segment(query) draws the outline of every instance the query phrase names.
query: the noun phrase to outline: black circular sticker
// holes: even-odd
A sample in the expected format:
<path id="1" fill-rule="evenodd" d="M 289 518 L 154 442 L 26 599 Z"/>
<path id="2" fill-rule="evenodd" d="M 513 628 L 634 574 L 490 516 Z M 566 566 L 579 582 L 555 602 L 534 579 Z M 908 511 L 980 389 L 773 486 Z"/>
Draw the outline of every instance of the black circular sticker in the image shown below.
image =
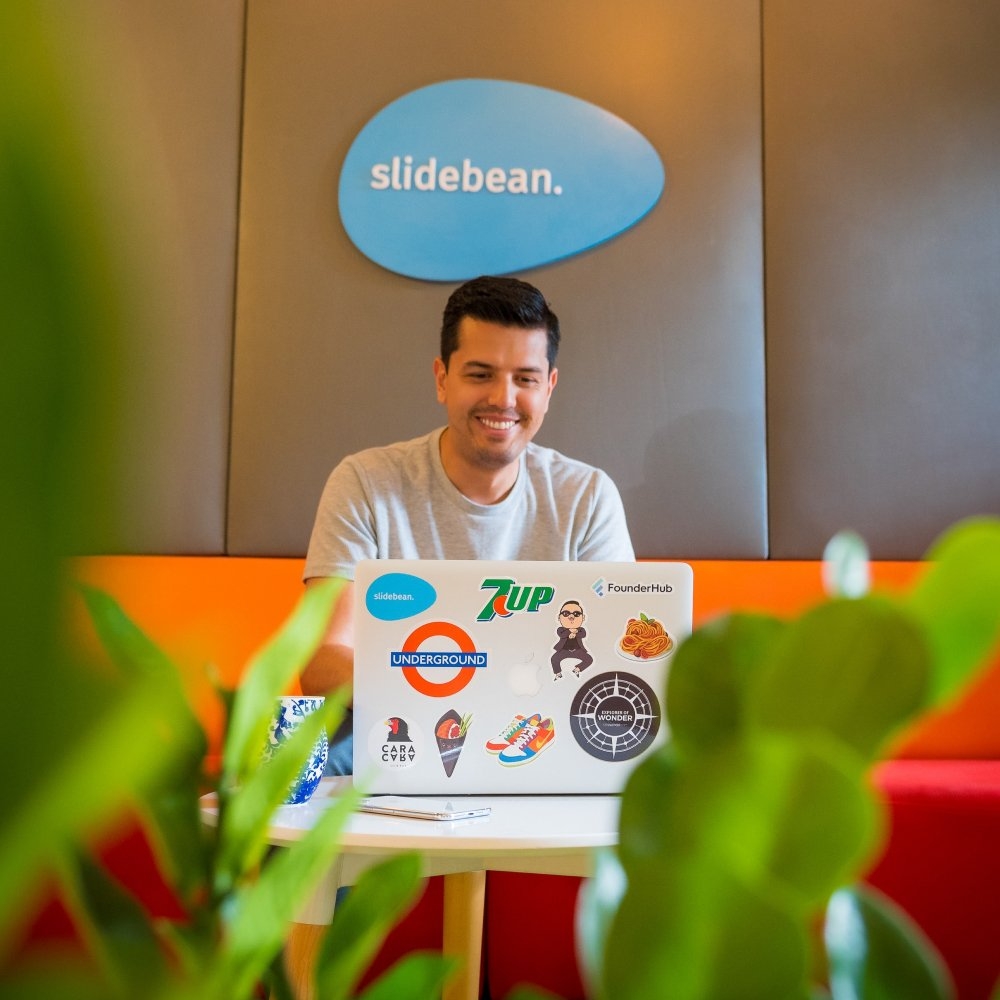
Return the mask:
<path id="1" fill-rule="evenodd" d="M 572 702 L 570 723 L 573 734 L 581 748 L 595 758 L 610 762 L 631 760 L 648 748 L 657 734 L 660 721 L 660 708 L 653 689 L 642 678 L 629 674 L 614 672 L 595 676 L 582 686 Z"/>

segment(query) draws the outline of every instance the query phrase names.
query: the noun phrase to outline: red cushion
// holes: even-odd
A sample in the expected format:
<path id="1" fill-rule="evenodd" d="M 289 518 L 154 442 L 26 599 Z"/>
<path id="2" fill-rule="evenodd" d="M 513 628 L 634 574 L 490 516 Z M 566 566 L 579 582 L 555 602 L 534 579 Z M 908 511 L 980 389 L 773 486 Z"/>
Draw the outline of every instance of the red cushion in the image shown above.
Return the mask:
<path id="1" fill-rule="evenodd" d="M 987 1000 L 1000 974 L 1000 760 L 901 760 L 882 763 L 875 769 L 875 782 L 887 797 L 890 808 L 890 831 L 886 849 L 867 880 L 901 905 L 940 950 L 952 974 L 960 1000 Z"/>

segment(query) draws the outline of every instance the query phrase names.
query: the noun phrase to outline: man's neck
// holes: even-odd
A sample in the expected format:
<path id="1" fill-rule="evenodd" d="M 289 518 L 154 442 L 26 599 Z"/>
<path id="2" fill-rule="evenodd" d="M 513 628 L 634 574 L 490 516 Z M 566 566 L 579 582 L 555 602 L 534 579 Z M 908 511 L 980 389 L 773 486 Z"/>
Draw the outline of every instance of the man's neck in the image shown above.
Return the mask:
<path id="1" fill-rule="evenodd" d="M 449 480 L 466 498 L 477 504 L 488 505 L 499 503 L 509 495 L 517 480 L 520 464 L 520 459 L 498 470 L 485 469 L 466 462 L 449 446 L 447 429 L 444 429 L 439 444 L 439 452 L 443 468 Z"/>

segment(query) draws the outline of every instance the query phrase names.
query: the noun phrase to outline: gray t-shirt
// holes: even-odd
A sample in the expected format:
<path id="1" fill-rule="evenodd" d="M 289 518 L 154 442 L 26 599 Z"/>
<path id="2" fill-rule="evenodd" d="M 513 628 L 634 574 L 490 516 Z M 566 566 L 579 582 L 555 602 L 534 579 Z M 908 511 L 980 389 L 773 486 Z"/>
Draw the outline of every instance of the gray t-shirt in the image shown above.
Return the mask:
<path id="1" fill-rule="evenodd" d="M 531 442 L 521 457 L 517 481 L 505 500 L 489 506 L 470 502 L 449 480 L 439 459 L 440 428 L 426 436 L 348 456 L 331 473 L 320 501 L 306 560 L 304 578 L 336 576 L 353 580 L 355 563 L 363 559 L 505 559 L 571 561 L 634 561 L 634 554 L 619 493 L 610 478 L 603 471 Z"/>

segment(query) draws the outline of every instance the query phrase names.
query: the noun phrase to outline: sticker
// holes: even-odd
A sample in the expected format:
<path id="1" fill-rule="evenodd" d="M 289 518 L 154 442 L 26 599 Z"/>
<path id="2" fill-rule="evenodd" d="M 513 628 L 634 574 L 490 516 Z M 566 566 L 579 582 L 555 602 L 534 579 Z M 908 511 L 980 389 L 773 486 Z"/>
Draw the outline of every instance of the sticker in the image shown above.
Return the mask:
<path id="1" fill-rule="evenodd" d="M 505 767 L 513 767 L 533 762 L 554 743 L 556 734 L 555 723 L 553 719 L 538 712 L 515 714 L 501 731 L 486 741 L 485 748 L 489 753 L 496 755 L 498 762 Z"/>
<path id="2" fill-rule="evenodd" d="M 609 762 L 627 761 L 643 753 L 652 743 L 658 731 L 660 722 L 660 706 L 653 690 L 642 678 L 625 673 L 613 672 L 599 675 L 585 682 L 574 698 L 571 708 L 571 729 L 580 747 L 592 757 Z"/>
<path id="3" fill-rule="evenodd" d="M 477 650 L 472 638 L 464 629 L 450 622 L 434 621 L 422 624 L 412 631 L 403 642 L 401 650 L 390 652 L 390 667 L 401 668 L 404 679 L 420 694 L 430 697 L 450 697 L 461 691 L 470 683 L 477 669 L 484 669 L 487 665 L 487 654 Z M 444 638 L 454 643 L 459 649 L 445 651 L 437 650 L 421 651 L 420 647 L 426 640 Z M 420 672 L 420 668 L 427 668 L 433 671 L 441 669 L 458 669 L 456 673 L 442 680 L 429 678 Z"/>
<path id="4" fill-rule="evenodd" d="M 629 618 L 616 648 L 619 654 L 634 663 L 641 664 L 661 660 L 672 653 L 676 643 L 661 622 L 640 612 L 638 617 Z"/>
<path id="5" fill-rule="evenodd" d="M 423 736 L 419 726 L 412 720 L 399 716 L 392 716 L 375 724 L 370 732 L 368 743 L 369 753 L 372 760 L 386 770 L 399 770 L 412 767 L 423 754 L 425 747 Z"/>
<path id="6" fill-rule="evenodd" d="M 371 582 L 365 593 L 365 608 L 374 619 L 385 621 L 397 621 L 412 617 L 429 609 L 437 601 L 437 595 L 433 586 L 421 577 L 404 573 L 389 573 L 381 575 Z"/>
<path id="7" fill-rule="evenodd" d="M 451 709 L 442 716 L 435 725 L 435 736 L 440 757 L 446 776 L 451 777 L 454 771 L 466 740 L 472 717 L 471 713 L 467 713 L 463 716 L 459 715 L 457 711 Z"/>

